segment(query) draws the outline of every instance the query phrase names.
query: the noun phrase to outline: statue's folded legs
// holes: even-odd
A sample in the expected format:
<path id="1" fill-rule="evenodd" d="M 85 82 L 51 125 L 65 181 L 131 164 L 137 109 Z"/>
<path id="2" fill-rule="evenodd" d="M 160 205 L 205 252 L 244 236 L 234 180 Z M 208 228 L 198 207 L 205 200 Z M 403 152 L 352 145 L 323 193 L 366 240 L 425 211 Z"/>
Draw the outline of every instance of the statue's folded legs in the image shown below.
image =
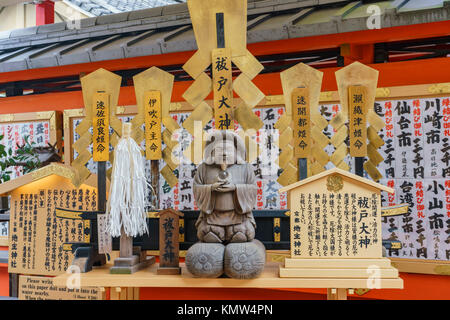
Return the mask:
<path id="1" fill-rule="evenodd" d="M 252 209 L 256 202 L 257 189 L 255 176 L 251 165 L 245 162 L 245 149 L 242 139 L 233 132 L 216 131 L 209 138 L 205 146 L 205 155 L 203 163 L 198 167 L 194 182 L 194 196 L 201 213 L 196 223 L 199 242 L 193 245 L 188 251 L 186 258 L 186 266 L 193 275 L 201 277 L 218 277 L 224 273 L 232 278 L 255 278 L 262 272 L 265 262 L 265 249 L 262 243 L 255 239 L 255 232 L 256 224 L 252 213 Z"/>
<path id="2" fill-rule="evenodd" d="M 238 224 L 224 225 L 226 226 L 209 224 L 206 219 L 199 219 L 197 226 L 197 236 L 200 241 L 210 243 L 230 243 L 249 242 L 253 240 L 255 236 L 255 223 L 248 218 L 245 218 L 244 221 Z"/>

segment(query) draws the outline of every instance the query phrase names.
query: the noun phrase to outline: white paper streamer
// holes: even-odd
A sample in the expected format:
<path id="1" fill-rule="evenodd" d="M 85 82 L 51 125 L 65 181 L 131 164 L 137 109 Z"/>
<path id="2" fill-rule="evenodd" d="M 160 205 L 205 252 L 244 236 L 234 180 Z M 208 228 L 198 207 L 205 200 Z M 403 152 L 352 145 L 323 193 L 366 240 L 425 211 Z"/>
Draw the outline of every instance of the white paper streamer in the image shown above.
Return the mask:
<path id="1" fill-rule="evenodd" d="M 145 175 L 144 159 L 140 149 L 136 142 L 131 138 L 122 138 L 118 143 L 114 152 L 114 160 L 107 211 L 108 217 L 108 222 L 107 231 L 114 237 L 120 237 L 122 226 L 126 235 L 134 237 L 148 232 L 146 217 L 146 200 L 148 192 L 148 185 Z"/>

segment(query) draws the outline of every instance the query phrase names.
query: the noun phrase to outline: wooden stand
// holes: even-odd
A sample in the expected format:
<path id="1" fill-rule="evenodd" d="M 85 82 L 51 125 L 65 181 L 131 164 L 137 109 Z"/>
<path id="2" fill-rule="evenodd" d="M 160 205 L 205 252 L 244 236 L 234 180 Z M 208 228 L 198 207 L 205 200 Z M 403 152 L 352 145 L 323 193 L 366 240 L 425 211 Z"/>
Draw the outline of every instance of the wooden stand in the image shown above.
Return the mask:
<path id="1" fill-rule="evenodd" d="M 146 251 L 142 251 L 140 247 L 133 247 L 133 238 L 126 235 L 122 228 L 122 233 L 120 239 L 120 256 L 114 260 L 114 266 L 110 268 L 110 274 L 132 274 L 141 269 L 148 267 L 156 261 L 154 256 L 148 257 L 146 255 Z"/>
<path id="2" fill-rule="evenodd" d="M 155 256 L 151 256 L 147 257 L 144 250 L 142 252 L 140 247 L 133 247 L 136 254 L 126 257 L 119 257 L 114 260 L 114 265 L 110 269 L 110 274 L 132 274 L 151 265 L 156 262 Z"/>
<path id="3" fill-rule="evenodd" d="M 372 274 L 371 270 L 377 269 L 379 283 L 381 288 L 381 279 L 394 280 L 398 279 L 398 270 L 392 267 L 389 259 L 386 258 L 374 259 L 296 259 L 286 258 L 284 267 L 280 267 L 280 278 L 319 279 L 340 280 L 350 284 L 352 280 L 359 279 L 366 283 L 358 289 L 368 289 L 372 282 L 370 278 Z M 349 285 L 349 288 L 327 288 L 327 300 L 347 300 L 347 289 L 354 290 Z"/>

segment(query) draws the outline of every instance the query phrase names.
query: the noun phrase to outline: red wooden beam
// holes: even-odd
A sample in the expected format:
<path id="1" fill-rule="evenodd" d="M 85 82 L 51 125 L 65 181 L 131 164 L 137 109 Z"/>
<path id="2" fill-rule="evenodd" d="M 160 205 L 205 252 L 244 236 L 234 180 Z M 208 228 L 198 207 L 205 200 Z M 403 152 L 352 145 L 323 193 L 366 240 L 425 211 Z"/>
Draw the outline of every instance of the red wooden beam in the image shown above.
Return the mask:
<path id="1" fill-rule="evenodd" d="M 435 58 L 424 60 L 396 62 L 380 64 L 370 64 L 368 65 L 380 72 L 378 87 L 386 87 L 450 82 L 450 74 L 444 70 L 450 70 L 450 58 Z M 49 93 L 45 94 L 29 95 L 4 98 L 0 98 L 0 114 L 27 112 L 48 111 L 80 108 L 84 107 L 82 91 L 75 91 L 73 92 Z M 257 76 L 253 81 L 257 87 L 267 95 L 277 95 L 282 94 L 281 82 L 279 73 L 271 73 Z M 326 68 L 321 70 L 324 74 L 322 87 L 322 91 L 333 91 L 337 90 L 337 86 L 335 76 L 335 72 L 340 68 Z M 132 105 L 136 104 L 136 100 L 133 86 L 121 87 L 119 98 L 119 105 Z M 192 83 L 191 81 L 185 81 L 181 82 L 175 82 L 171 101 L 177 102 L 183 101 L 182 95 Z"/>
<path id="2" fill-rule="evenodd" d="M 350 43 L 352 44 L 345 44 L 341 45 L 340 50 L 341 56 L 345 57 L 344 58 L 344 65 L 346 66 L 356 61 L 358 61 L 364 64 L 370 64 L 374 62 L 374 44 L 356 44 Z"/>
<path id="3" fill-rule="evenodd" d="M 37 4 L 36 7 L 36 25 L 39 26 L 39 25 L 52 24 L 54 23 L 54 2 L 49 0 L 44 0 L 41 4 Z"/>
<path id="4" fill-rule="evenodd" d="M 448 36 L 448 30 L 450 30 L 450 20 L 446 21 L 430 23 L 388 28 L 376 30 L 369 30 L 300 38 L 273 41 L 249 44 L 248 49 L 256 56 L 300 52 L 317 50 L 331 48 L 338 48 L 343 44 L 348 44 L 365 45 L 386 42 Z M 0 73 L 0 83 L 3 83 L 70 76 L 82 73 L 90 73 L 100 68 L 104 68 L 110 71 L 125 70 L 143 68 L 148 68 L 152 66 L 157 66 L 159 67 L 184 64 L 196 51 L 181 52 L 148 56 L 104 61 L 73 65 Z"/>

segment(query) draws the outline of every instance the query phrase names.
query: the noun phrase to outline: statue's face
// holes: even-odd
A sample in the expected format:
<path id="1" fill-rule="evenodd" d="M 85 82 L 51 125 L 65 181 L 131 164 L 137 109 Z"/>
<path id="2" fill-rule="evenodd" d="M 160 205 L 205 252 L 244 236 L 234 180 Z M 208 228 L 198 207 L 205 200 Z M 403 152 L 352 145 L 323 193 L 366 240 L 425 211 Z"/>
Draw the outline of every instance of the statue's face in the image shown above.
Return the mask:
<path id="1" fill-rule="evenodd" d="M 228 141 L 227 141 L 223 143 L 217 143 L 214 147 L 213 151 L 214 155 L 214 163 L 217 164 L 226 164 L 228 165 L 236 163 L 236 151 L 233 143 Z"/>
<path id="2" fill-rule="evenodd" d="M 244 143 L 240 137 L 237 134 L 230 132 L 225 133 L 220 131 L 217 131 L 210 135 L 207 140 L 204 152 L 204 163 L 210 165 L 214 164 L 224 166 L 228 166 L 232 164 L 241 164 L 245 163 L 245 148 Z"/>

